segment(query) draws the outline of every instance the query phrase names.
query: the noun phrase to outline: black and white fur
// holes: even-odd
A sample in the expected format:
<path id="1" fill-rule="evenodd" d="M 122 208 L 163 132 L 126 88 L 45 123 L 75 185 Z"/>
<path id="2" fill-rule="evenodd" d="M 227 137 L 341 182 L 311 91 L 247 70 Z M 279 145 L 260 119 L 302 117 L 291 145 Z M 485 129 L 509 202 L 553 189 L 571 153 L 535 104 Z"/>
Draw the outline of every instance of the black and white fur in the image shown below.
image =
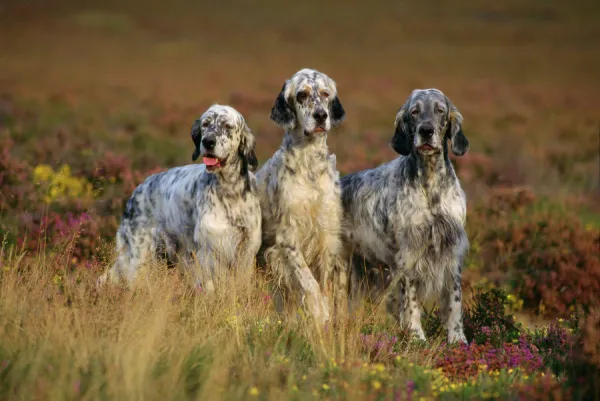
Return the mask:
<path id="1" fill-rule="evenodd" d="M 108 280 L 115 281 L 125 279 L 129 284 L 133 283 L 142 264 L 158 256 L 158 252 L 165 251 L 169 260 L 179 256 L 181 269 L 191 277 L 193 285 L 213 290 L 213 274 L 224 268 L 252 269 L 255 265 L 255 258 L 261 243 L 261 216 L 254 172 L 257 166 L 254 138 L 242 115 L 230 106 L 214 105 L 192 124 L 191 134 L 195 147 L 192 157 L 194 161 L 200 156 L 218 158 L 220 165 L 209 170 L 205 164 L 196 164 L 173 168 L 165 172 L 152 175 L 136 188 L 127 203 L 116 238 L 117 258 L 115 263 L 100 279 L 100 284 Z"/>
<path id="2" fill-rule="evenodd" d="M 352 264 L 351 285 L 354 294 L 364 279 L 368 283 L 374 271 L 367 271 L 364 266 L 383 265 L 391 274 L 383 280 L 394 291 L 388 307 L 393 307 L 396 318 L 407 325 L 419 339 L 426 339 L 420 322 L 421 314 L 419 302 L 434 296 L 440 296 L 441 308 L 448 331 L 448 342 L 465 341 L 462 322 L 461 279 L 462 265 L 469 246 L 464 226 L 466 218 L 466 199 L 449 158 L 447 140 L 450 140 L 452 153 L 461 157 L 468 149 L 469 143 L 462 130 L 462 116 L 449 99 L 438 89 L 416 89 L 397 113 L 391 147 L 402 156 L 376 168 L 347 175 L 342 178 L 344 217 L 344 239 L 348 258 Z"/>
<path id="3" fill-rule="evenodd" d="M 306 309 L 319 322 L 326 322 L 330 317 L 328 295 L 347 296 L 347 278 L 345 270 L 340 270 L 337 261 L 341 248 L 340 226 L 342 217 L 341 194 L 335 156 L 329 153 L 326 141 L 328 132 L 339 125 L 345 117 L 345 112 L 338 98 L 335 82 L 325 74 L 311 69 L 302 69 L 286 81 L 272 108 L 270 118 L 285 130 L 282 145 L 257 173 L 263 220 L 263 247 L 259 255 L 274 274 L 288 296 L 298 296 Z"/>

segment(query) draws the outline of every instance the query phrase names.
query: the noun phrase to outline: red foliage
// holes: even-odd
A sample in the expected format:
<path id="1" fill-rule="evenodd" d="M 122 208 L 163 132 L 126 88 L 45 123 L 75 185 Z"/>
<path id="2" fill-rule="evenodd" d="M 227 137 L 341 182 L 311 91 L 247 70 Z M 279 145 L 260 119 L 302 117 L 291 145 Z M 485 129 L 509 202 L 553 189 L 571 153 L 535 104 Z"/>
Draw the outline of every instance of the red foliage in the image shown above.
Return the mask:
<path id="1" fill-rule="evenodd" d="M 554 401 L 569 400 L 573 399 L 569 388 L 565 388 L 561 383 L 556 380 L 550 375 L 546 375 L 543 377 L 537 377 L 533 382 L 525 383 L 521 382 L 515 384 L 515 389 L 519 400 L 526 401 L 534 401 L 538 400 L 543 401 L 549 400 Z"/>
<path id="2" fill-rule="evenodd" d="M 597 369 L 600 370 L 600 310 L 595 310 L 587 316 L 581 326 L 581 333 L 578 342 L 579 347 L 578 351 L 579 353 L 578 357 L 583 359 L 588 363 L 592 365 Z"/>
<path id="3" fill-rule="evenodd" d="M 21 215 L 21 224 L 25 231 L 22 236 L 18 238 L 17 243 L 20 248 L 32 251 L 40 249 L 56 249 L 60 251 L 69 251 L 71 259 L 75 258 L 78 261 L 91 259 L 97 249 L 101 246 L 103 238 L 114 233 L 114 228 L 108 224 L 101 226 L 102 219 L 93 219 L 85 212 L 76 215 L 69 212 L 62 214 L 50 211 L 49 214 L 41 217 L 25 213 Z"/>
<path id="4" fill-rule="evenodd" d="M 511 271 L 516 281 L 516 287 L 525 302 L 525 306 L 530 307 L 547 316 L 567 316 L 573 311 L 568 308 L 579 306 L 587 311 L 600 301 L 600 232 L 596 229 L 585 229 L 577 216 L 545 212 L 537 212 L 521 220 L 498 222 L 497 228 L 488 232 L 485 240 L 489 244 L 494 259 L 499 260 L 499 267 L 505 271 Z"/>
<path id="5" fill-rule="evenodd" d="M 489 343 L 486 343 L 481 345 L 474 343 L 468 345 L 462 344 L 455 347 L 444 349 L 440 355 L 435 359 L 435 368 L 442 368 L 443 372 L 448 376 L 460 380 L 476 376 L 483 371 L 493 371 L 508 368 L 519 368 L 526 372 L 532 372 L 542 369 L 542 359 L 535 347 L 527 342 L 525 338 L 521 338 L 517 344 L 507 343 L 500 347 L 495 347 Z"/>
<path id="6" fill-rule="evenodd" d="M 13 141 L 6 137 L 0 144 L 0 211 L 13 208 L 23 208 L 30 200 L 34 187 L 29 181 L 30 169 L 27 163 L 11 155 L 11 150 L 13 146 Z"/>

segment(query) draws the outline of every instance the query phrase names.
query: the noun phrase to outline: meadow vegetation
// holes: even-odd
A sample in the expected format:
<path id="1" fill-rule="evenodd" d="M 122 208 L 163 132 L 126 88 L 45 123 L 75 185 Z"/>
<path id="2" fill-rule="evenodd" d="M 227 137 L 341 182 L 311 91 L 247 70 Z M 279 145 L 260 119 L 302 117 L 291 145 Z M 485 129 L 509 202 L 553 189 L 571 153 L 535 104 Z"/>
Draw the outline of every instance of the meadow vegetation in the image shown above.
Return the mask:
<path id="1" fill-rule="evenodd" d="M 597 99 L 600 65 L 600 9 L 590 0 L 551 4 L 537 0 L 485 5 L 465 0 L 450 3 L 382 1 L 378 7 L 360 2 L 283 4 L 267 0 L 262 7 L 229 0 L 200 5 L 182 0 L 170 2 L 52 2 L 11 0 L 0 5 L 0 400 L 84 399 L 129 400 L 246 399 L 314 399 L 401 400 L 444 399 L 579 400 L 600 399 L 600 126 Z M 395 113 L 414 87 L 438 87 L 448 94 L 465 117 L 464 130 L 472 145 L 468 154 L 453 161 L 468 197 L 467 224 L 471 247 L 464 274 L 466 345 L 447 346 L 436 304 L 426 305 L 425 326 L 430 343 L 413 342 L 377 304 L 364 304 L 346 320 L 317 329 L 304 313 L 279 314 L 274 311 L 270 281 L 227 274 L 211 296 L 189 290 L 175 270 L 153 264 L 133 291 L 111 286 L 97 291 L 94 281 L 113 260 L 114 235 L 126 200 L 136 186 L 151 173 L 191 162 L 192 142 L 188 134 L 193 119 L 214 102 L 231 104 L 244 114 L 257 139 L 257 151 L 261 165 L 281 143 L 281 132 L 267 117 L 284 79 L 304 66 L 319 69 L 334 78 L 349 118 L 328 138 L 342 174 L 376 165 L 397 156 L 389 147 Z"/>

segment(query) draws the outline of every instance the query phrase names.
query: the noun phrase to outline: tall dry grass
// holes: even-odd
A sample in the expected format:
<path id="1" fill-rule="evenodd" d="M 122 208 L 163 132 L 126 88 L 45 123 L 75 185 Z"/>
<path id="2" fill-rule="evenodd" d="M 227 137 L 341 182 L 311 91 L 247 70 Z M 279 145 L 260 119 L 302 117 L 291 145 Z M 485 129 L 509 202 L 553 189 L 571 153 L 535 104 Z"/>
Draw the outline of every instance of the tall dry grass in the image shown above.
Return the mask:
<path id="1" fill-rule="evenodd" d="M 361 330 L 366 324 L 383 323 L 383 318 L 362 308 L 334 329 L 332 325 L 319 327 L 300 311 L 283 315 L 274 311 L 269 284 L 262 278 L 229 274 L 217 281 L 215 293 L 208 294 L 191 290 L 176 271 L 160 266 L 150 266 L 132 290 L 111 286 L 95 289 L 98 272 L 84 269 L 68 270 L 66 255 L 30 257 L 5 246 L 0 257 L 0 399 L 46 400 L 57 399 L 165 400 L 170 399 L 244 399 L 257 396 L 262 399 L 303 398 L 340 390 L 340 394 L 366 395 L 364 377 L 369 355 L 364 349 Z M 344 378 L 328 380 L 329 370 L 338 364 L 346 366 Z M 404 348 L 407 362 L 412 359 L 411 347 Z M 392 394 L 394 388 L 374 389 Z"/>

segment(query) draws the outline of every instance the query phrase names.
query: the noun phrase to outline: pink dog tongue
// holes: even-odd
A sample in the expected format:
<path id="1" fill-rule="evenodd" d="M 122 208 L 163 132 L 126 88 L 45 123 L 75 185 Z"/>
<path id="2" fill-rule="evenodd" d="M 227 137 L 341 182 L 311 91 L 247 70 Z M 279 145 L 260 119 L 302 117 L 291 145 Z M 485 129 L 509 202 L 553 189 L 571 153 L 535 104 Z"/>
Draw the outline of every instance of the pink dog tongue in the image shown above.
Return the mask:
<path id="1" fill-rule="evenodd" d="M 203 163 L 208 166 L 213 166 L 217 164 L 218 164 L 219 160 L 216 158 L 207 157 L 203 157 Z"/>

